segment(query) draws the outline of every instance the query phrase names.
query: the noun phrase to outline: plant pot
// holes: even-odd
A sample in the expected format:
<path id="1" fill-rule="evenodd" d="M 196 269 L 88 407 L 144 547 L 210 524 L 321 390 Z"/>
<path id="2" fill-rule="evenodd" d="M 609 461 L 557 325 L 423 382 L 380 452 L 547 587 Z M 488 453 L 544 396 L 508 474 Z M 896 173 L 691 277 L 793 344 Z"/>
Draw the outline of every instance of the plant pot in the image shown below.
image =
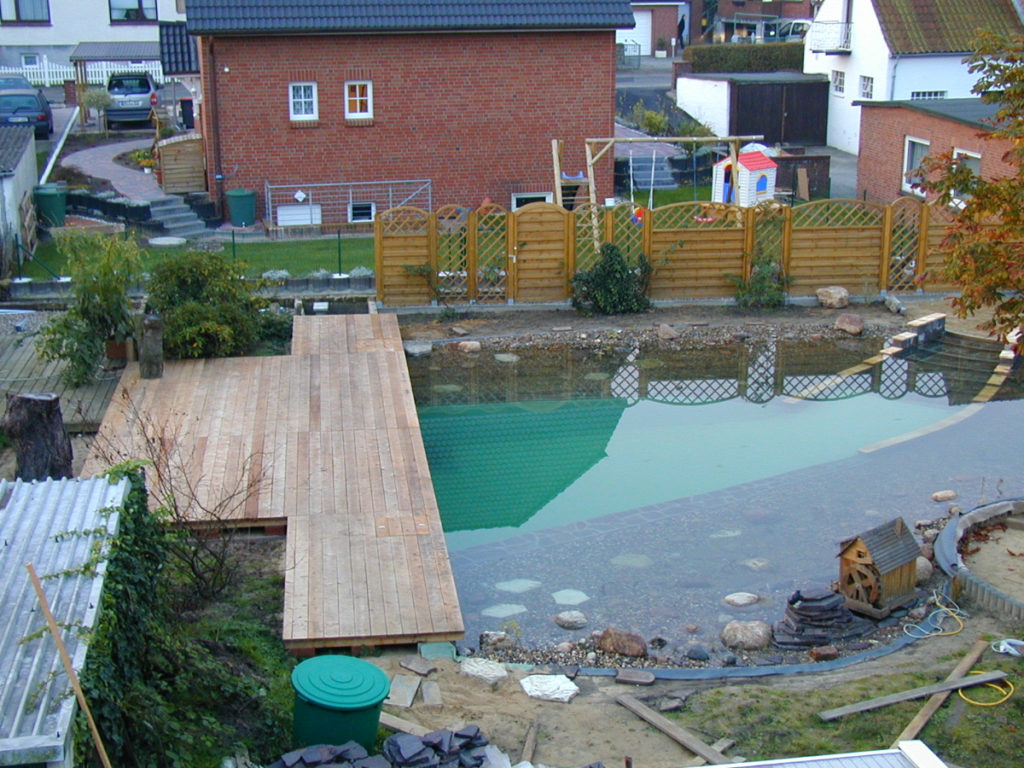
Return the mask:
<path id="1" fill-rule="evenodd" d="M 153 171 L 152 167 L 146 166 L 144 167 L 143 168 L 143 172 L 146 174 L 151 174 L 154 172 Z"/>
<path id="2" fill-rule="evenodd" d="M 123 365 L 127 359 L 127 342 L 123 340 L 119 341 L 112 339 L 108 339 L 105 343 L 105 355 L 108 361 L 114 364 L 118 364 Z"/>

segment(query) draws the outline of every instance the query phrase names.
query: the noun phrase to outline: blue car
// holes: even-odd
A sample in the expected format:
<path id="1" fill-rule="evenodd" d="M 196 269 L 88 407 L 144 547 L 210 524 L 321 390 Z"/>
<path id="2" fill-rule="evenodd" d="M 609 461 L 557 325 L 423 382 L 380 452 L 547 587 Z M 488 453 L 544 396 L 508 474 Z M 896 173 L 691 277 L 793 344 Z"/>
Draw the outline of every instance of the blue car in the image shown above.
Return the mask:
<path id="1" fill-rule="evenodd" d="M 0 122 L 12 125 L 34 126 L 35 130 L 35 136 L 39 139 L 46 139 L 53 133 L 54 127 L 51 107 L 39 89 L 25 88 L 14 89 L 0 90 Z"/>

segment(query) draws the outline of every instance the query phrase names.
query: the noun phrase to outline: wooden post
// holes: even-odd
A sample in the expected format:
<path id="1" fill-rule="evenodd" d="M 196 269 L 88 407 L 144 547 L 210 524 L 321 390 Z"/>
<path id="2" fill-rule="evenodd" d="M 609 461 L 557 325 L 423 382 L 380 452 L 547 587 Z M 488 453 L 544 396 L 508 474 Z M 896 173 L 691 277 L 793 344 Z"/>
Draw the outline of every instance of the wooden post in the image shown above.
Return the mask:
<path id="1" fill-rule="evenodd" d="M 479 269 L 478 234 L 478 215 L 476 210 L 467 212 L 465 235 L 467 282 L 467 294 L 470 301 L 475 301 L 479 295 L 478 275 Z"/>
<path id="2" fill-rule="evenodd" d="M 919 231 L 918 252 L 916 260 L 915 279 L 916 286 L 918 291 L 924 291 L 924 283 L 927 267 L 929 230 L 931 225 L 930 208 L 930 204 L 922 204 L 920 207 L 920 220 Z"/>
<path id="3" fill-rule="evenodd" d="M 552 139 L 552 156 L 554 175 L 554 202 L 559 206 L 563 205 L 562 187 L 561 178 L 561 158 L 562 144 L 561 140 L 556 139 Z"/>
<path id="4" fill-rule="evenodd" d="M 86 716 L 91 733 L 101 761 L 105 768 L 112 768 L 101 737 L 81 687 L 72 663 L 51 610 L 46 596 L 32 563 L 26 563 L 26 567 L 40 603 L 50 632 L 58 649 L 64 667 L 73 688 L 80 707 Z"/>
<path id="5" fill-rule="evenodd" d="M 879 281 L 878 288 L 880 292 L 888 292 L 891 260 L 893 220 L 893 208 L 892 204 L 887 204 L 883 210 L 882 225 L 881 257 L 879 267 Z"/>
<path id="6" fill-rule="evenodd" d="M 435 212 L 424 212 L 427 218 L 428 262 L 430 273 L 428 281 L 428 290 L 431 295 L 429 299 L 431 303 L 438 303 L 440 294 L 439 289 L 439 247 L 438 218 Z"/>
<path id="7" fill-rule="evenodd" d="M 12 441 L 16 455 L 16 476 L 22 480 L 42 480 L 48 478 L 71 478 L 73 453 L 70 439 L 64 427 L 58 395 L 51 393 L 7 393 L 7 410 L 0 422 L 0 426 Z"/>
<path id="8" fill-rule="evenodd" d="M 374 225 L 374 239 L 375 261 L 376 278 L 375 283 L 377 300 L 383 303 L 385 296 L 385 274 L 383 268 L 384 257 L 383 250 L 383 229 L 381 217 L 375 217 Z"/>

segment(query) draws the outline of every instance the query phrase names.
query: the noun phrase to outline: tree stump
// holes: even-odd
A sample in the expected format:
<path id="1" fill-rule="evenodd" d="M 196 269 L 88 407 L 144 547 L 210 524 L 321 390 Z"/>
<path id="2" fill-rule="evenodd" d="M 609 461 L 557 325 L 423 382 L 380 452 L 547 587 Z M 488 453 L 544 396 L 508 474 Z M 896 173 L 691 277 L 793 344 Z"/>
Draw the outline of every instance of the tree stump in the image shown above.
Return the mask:
<path id="1" fill-rule="evenodd" d="M 72 477 L 73 452 L 70 439 L 64 427 L 58 395 L 51 393 L 25 393 L 19 394 L 7 393 L 6 398 L 6 412 L 0 422 L 0 426 L 11 440 L 16 454 L 16 477 L 25 481 Z"/>

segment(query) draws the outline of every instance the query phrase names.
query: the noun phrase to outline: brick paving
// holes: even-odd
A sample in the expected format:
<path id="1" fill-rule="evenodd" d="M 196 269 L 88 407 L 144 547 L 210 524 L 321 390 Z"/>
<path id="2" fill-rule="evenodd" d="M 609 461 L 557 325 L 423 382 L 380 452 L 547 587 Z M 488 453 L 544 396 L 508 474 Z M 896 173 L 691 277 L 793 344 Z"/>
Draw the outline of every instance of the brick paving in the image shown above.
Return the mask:
<path id="1" fill-rule="evenodd" d="M 82 172 L 90 176 L 109 180 L 118 193 L 131 200 L 150 201 L 160 199 L 166 196 L 157 182 L 153 174 L 147 174 L 140 170 L 131 169 L 114 162 L 115 157 L 126 152 L 150 148 L 153 139 L 145 138 L 94 147 L 69 154 L 61 160 L 60 165 L 66 167 L 75 166 Z"/>

